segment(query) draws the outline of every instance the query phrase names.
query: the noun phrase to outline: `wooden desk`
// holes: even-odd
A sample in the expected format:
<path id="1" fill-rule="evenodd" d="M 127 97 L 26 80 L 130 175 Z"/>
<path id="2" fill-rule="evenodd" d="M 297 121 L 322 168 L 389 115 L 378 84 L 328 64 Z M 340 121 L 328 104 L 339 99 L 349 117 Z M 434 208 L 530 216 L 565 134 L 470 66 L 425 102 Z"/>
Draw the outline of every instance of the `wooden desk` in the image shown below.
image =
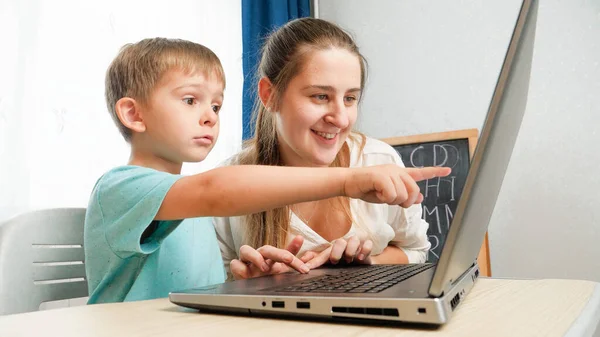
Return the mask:
<path id="1" fill-rule="evenodd" d="M 370 326 L 257 318 L 221 315 L 201 314 L 172 305 L 167 299 L 76 307 L 0 317 L 0 336 L 143 336 L 247 336 L 351 336 L 508 336 L 512 337 L 529 336 L 591 336 L 597 327 L 600 316 L 600 289 L 596 282 L 571 280 L 515 280 L 482 278 L 459 307 L 454 317 L 448 324 L 438 329 L 427 329 L 411 326 Z"/>

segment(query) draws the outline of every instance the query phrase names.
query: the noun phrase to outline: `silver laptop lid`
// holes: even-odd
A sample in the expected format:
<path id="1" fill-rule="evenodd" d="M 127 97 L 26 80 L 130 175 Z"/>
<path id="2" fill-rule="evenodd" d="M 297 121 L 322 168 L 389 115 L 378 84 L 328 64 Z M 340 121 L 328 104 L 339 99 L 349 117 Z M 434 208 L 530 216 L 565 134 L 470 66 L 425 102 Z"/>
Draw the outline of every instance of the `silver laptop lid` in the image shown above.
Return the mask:
<path id="1" fill-rule="evenodd" d="M 460 199 L 429 289 L 429 295 L 439 297 L 471 266 L 477 257 L 489 223 L 513 149 L 526 107 L 537 16 L 537 0 L 523 0 L 522 5 L 491 101 L 465 185 Z"/>

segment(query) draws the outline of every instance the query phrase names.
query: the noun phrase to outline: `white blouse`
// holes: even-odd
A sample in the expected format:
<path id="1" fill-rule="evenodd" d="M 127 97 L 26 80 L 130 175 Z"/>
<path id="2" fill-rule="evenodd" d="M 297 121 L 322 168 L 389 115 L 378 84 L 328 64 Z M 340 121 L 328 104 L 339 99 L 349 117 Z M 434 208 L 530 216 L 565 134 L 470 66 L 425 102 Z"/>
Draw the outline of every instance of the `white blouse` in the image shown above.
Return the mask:
<path id="1" fill-rule="evenodd" d="M 350 199 L 350 205 L 353 221 L 349 232 L 344 235 L 344 240 L 356 235 L 363 238 L 366 232 L 355 222 L 359 222 L 364 226 L 368 227 L 368 236 L 373 242 L 372 255 L 378 255 L 389 245 L 394 245 L 402 249 L 406 254 L 410 263 L 420 263 L 425 262 L 431 245 L 427 237 L 428 224 L 422 218 L 422 205 L 414 205 L 406 209 L 399 206 L 392 206 L 385 204 L 373 204 L 357 199 Z M 234 217 L 222 218 L 214 217 L 214 224 L 225 268 L 230 276 L 229 264 L 232 259 L 237 259 L 240 247 L 244 244 L 244 217 Z M 368 138 L 363 150 L 360 154 L 360 143 L 353 142 L 348 139 L 351 155 L 350 167 L 363 167 L 395 163 L 404 167 L 401 159 L 397 152 L 389 145 L 376 139 Z M 319 235 L 290 210 L 290 230 L 288 234 L 288 242 L 297 235 L 302 235 L 305 239 L 298 256 L 302 256 L 304 252 L 312 250 L 319 251 L 325 250 L 331 243 Z"/>

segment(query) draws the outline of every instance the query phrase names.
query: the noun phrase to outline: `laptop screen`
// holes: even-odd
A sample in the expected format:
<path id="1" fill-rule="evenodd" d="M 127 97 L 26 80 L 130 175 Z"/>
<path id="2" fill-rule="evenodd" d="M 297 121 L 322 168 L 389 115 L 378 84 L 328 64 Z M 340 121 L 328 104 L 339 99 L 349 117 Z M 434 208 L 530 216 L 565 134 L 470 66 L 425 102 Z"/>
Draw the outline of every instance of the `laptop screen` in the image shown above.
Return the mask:
<path id="1" fill-rule="evenodd" d="M 438 297 L 472 266 L 476 259 L 487 230 L 514 146 L 526 107 L 537 16 L 538 0 L 524 0 L 522 4 L 496 85 L 464 188 L 429 289 L 430 295 Z"/>

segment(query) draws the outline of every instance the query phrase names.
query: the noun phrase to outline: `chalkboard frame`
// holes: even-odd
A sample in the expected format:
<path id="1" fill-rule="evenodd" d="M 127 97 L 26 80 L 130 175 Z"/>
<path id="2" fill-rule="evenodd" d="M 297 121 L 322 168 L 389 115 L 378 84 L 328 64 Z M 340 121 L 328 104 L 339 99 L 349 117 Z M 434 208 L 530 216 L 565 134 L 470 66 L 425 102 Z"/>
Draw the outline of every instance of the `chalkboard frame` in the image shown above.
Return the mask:
<path id="1" fill-rule="evenodd" d="M 470 160 L 472 159 L 477 143 L 479 134 L 478 129 L 465 129 L 463 130 L 458 130 L 443 132 L 394 137 L 382 139 L 381 140 L 392 146 L 426 143 L 468 139 Z M 478 256 L 478 262 L 481 274 L 490 277 L 491 275 L 491 267 L 489 251 L 489 243 L 488 234 L 486 234 Z"/>

